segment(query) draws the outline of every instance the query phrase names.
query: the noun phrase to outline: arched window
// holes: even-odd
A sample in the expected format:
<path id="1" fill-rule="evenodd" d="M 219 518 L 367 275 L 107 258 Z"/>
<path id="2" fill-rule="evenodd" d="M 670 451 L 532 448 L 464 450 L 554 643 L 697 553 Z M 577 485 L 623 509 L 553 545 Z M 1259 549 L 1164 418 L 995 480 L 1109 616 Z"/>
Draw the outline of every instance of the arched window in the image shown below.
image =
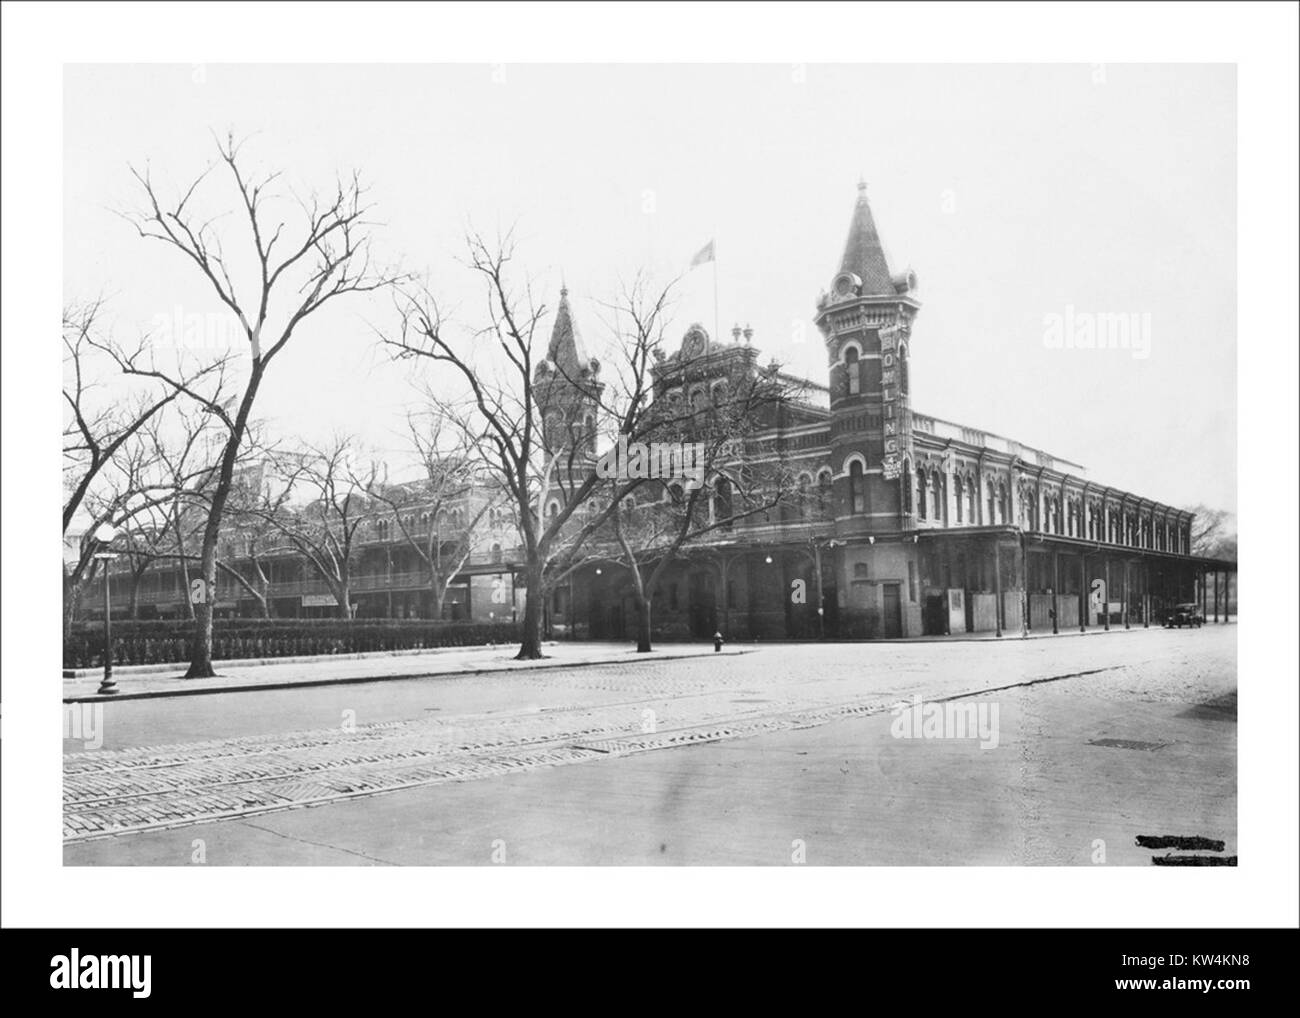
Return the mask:
<path id="1" fill-rule="evenodd" d="M 910 461 L 904 458 L 902 469 L 900 491 L 903 504 L 903 513 L 909 513 L 912 511 L 912 492 L 911 469 Z"/>
<path id="2" fill-rule="evenodd" d="M 944 498 L 943 481 L 943 475 L 937 471 L 931 474 L 930 482 L 932 502 L 932 518 L 939 523 L 943 521 L 943 502 Z"/>
<path id="3" fill-rule="evenodd" d="M 966 480 L 967 500 L 967 516 L 969 524 L 975 524 L 978 519 L 978 487 L 974 477 L 968 476 Z"/>
<path id="4" fill-rule="evenodd" d="M 833 481 L 831 472 L 823 469 L 818 476 L 818 508 L 820 517 L 828 517 L 832 508 L 832 489 Z"/>
<path id="5" fill-rule="evenodd" d="M 849 477 L 850 499 L 850 511 L 855 514 L 864 514 L 866 510 L 865 479 L 862 464 L 859 460 L 855 460 L 850 464 Z"/>
<path id="6" fill-rule="evenodd" d="M 963 501 L 965 492 L 965 488 L 963 479 L 960 475 L 954 476 L 955 512 L 955 522 L 960 524 L 964 522 L 963 513 Z"/>
<path id="7" fill-rule="evenodd" d="M 928 509 L 927 488 L 928 476 L 925 467 L 921 466 L 916 473 L 916 503 L 918 519 L 926 520 Z"/>
<path id="8" fill-rule="evenodd" d="M 557 519 L 559 511 L 559 502 L 553 500 L 548 504 L 546 512 L 546 517 L 548 525 Z"/>
<path id="9" fill-rule="evenodd" d="M 849 347 L 845 353 L 845 358 L 847 385 L 848 395 L 859 395 L 861 388 L 859 353 L 856 347 Z"/>
<path id="10" fill-rule="evenodd" d="M 996 484 L 991 478 L 987 484 L 987 510 L 986 525 L 994 525 L 997 521 L 997 493 Z"/>
<path id="11" fill-rule="evenodd" d="M 503 551 L 501 543 L 493 543 L 491 547 L 491 561 L 494 563 L 500 563 L 503 559 Z"/>

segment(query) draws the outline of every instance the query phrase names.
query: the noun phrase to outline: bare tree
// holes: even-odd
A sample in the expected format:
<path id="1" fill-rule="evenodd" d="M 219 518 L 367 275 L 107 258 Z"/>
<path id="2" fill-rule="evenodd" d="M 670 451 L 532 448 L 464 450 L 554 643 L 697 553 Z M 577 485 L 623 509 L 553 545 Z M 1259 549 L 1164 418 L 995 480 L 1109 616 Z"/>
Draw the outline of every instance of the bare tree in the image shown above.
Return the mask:
<path id="1" fill-rule="evenodd" d="M 104 340 L 99 319 L 103 310 L 102 299 L 71 304 L 64 307 L 62 322 L 65 412 L 63 438 L 63 462 L 64 484 L 63 527 L 64 534 L 81 509 L 95 480 L 125 445 L 180 394 L 172 388 L 135 393 L 124 400 L 120 391 L 109 397 L 101 397 L 103 365 L 95 363 L 101 353 Z"/>
<path id="2" fill-rule="evenodd" d="M 406 291 L 399 297 L 400 333 L 383 338 L 398 358 L 417 358 L 448 366 L 469 393 L 464 402 L 442 405 L 459 422 L 509 502 L 519 524 L 525 592 L 519 660 L 541 658 L 543 607 L 549 591 L 571 571 L 587 538 L 604 524 L 617 501 L 644 482 L 635 478 L 617 486 L 610 501 L 597 514 L 574 514 L 604 482 L 596 473 L 592 442 L 583 421 L 566 420 L 562 434 L 546 434 L 547 420 L 554 409 L 535 387 L 535 374 L 545 360 L 533 347 L 537 331 L 547 312 L 527 282 L 517 290 L 511 277 L 514 243 L 510 233 L 492 244 L 474 232 L 467 239 L 469 267 L 484 289 L 484 325 L 456 338 L 428 289 Z M 599 411 L 617 432 L 639 440 L 652 389 L 652 351 L 661 331 L 670 287 L 666 287 L 652 299 L 637 301 L 642 314 L 638 339 L 624 349 L 627 385 L 614 392 L 589 377 L 565 377 L 569 395 Z"/>
<path id="3" fill-rule="evenodd" d="M 224 425 L 213 415 L 200 407 L 177 411 L 174 427 L 151 429 L 159 460 L 171 485 L 170 498 L 150 518 L 144 535 L 129 530 L 126 536 L 127 545 L 141 547 L 153 562 L 174 562 L 181 575 L 182 600 L 187 617 L 195 621 L 195 606 L 190 597 L 190 571 L 198 566 L 201 558 L 190 550 L 201 538 L 206 526 L 211 499 L 219 473 L 219 461 L 225 438 Z M 240 451 L 236 476 L 243 480 L 249 468 L 271 453 L 260 430 L 250 425 L 248 436 Z M 227 535 L 225 547 L 218 547 L 224 554 L 217 562 L 218 570 L 240 580 L 240 573 L 223 559 L 232 556 Z M 245 483 L 237 483 L 232 486 L 229 505 L 243 504 L 251 499 Z"/>
<path id="4" fill-rule="evenodd" d="M 1191 530 L 1190 549 L 1192 554 L 1212 558 L 1236 559 L 1237 550 L 1237 536 L 1235 530 L 1235 518 L 1228 512 L 1200 504 L 1188 507 L 1186 511 L 1196 514 Z"/>
<path id="5" fill-rule="evenodd" d="M 131 351 L 110 347 L 124 372 L 157 382 L 200 405 L 220 421 L 226 430 L 208 503 L 198 566 L 208 592 L 216 589 L 219 537 L 240 454 L 256 402 L 270 366 L 303 326 L 336 297 L 378 290 L 399 281 L 395 274 L 372 269 L 365 189 L 356 175 L 339 180 L 332 192 L 292 204 L 299 223 L 294 237 L 282 213 L 285 199 L 271 191 L 280 174 L 251 176 L 232 134 L 217 142 L 218 158 L 173 201 L 164 197 L 148 170 L 131 169 L 143 192 L 144 208 L 128 217 L 143 238 L 159 241 L 177 252 L 195 270 L 225 308 L 238 319 L 248 358 L 235 397 L 227 399 L 220 386 L 204 385 L 159 365 L 155 349 L 146 342 Z M 196 210 L 196 196 L 216 169 L 231 188 L 232 208 L 242 225 L 239 254 L 231 260 L 223 243 L 236 237 L 234 229 L 218 230 L 219 215 L 207 217 Z M 196 606 L 197 633 L 187 678 L 212 677 L 212 597 Z M 207 370 L 223 381 L 236 365 L 229 353 L 213 360 Z M 244 279 L 237 287 L 234 276 Z"/>
<path id="6" fill-rule="evenodd" d="M 480 461 L 466 443 L 464 429 L 450 424 L 445 415 L 436 411 L 430 414 L 407 416 L 407 429 L 410 446 L 421 463 L 421 477 L 410 484 L 374 484 L 371 491 L 376 505 L 388 510 L 383 516 L 420 561 L 428 577 L 434 618 L 442 617 L 448 589 L 472 555 L 479 525 L 503 500 L 491 479 L 485 477 Z"/>
<path id="7" fill-rule="evenodd" d="M 321 446 L 306 444 L 296 451 L 278 455 L 280 470 L 278 491 L 266 493 L 260 505 L 242 511 L 242 515 L 260 519 L 270 531 L 276 532 L 310 564 L 334 596 L 341 618 L 352 618 L 351 582 L 359 529 L 371 512 L 371 493 L 377 487 L 378 467 L 373 461 L 358 470 L 356 442 L 351 436 L 339 434 Z"/>
<path id="8" fill-rule="evenodd" d="M 63 578 L 65 636 L 75 616 L 84 585 L 94 578 L 98 568 L 95 553 L 101 549 L 95 533 L 106 524 L 124 535 L 156 528 L 158 519 L 175 497 L 176 481 L 160 451 L 158 436 L 159 424 L 156 420 L 140 424 L 125 441 L 117 444 L 112 457 L 105 459 L 96 472 L 95 483 L 89 486 L 81 497 L 80 514 L 86 518 L 87 525 L 75 547 L 66 538 Z"/>
<path id="9" fill-rule="evenodd" d="M 688 419 L 680 420 L 669 402 L 659 426 L 647 429 L 647 434 L 664 444 L 696 443 L 699 451 L 699 485 L 688 488 L 677 482 L 653 481 L 638 494 L 662 492 L 662 498 L 645 502 L 627 499 L 615 507 L 609 523 L 616 548 L 611 557 L 629 571 L 637 614 L 637 652 L 652 651 L 652 592 L 682 550 L 728 532 L 742 522 L 769 516 L 795 501 L 797 493 L 791 472 L 780 455 L 760 473 L 743 469 L 739 451 L 765 427 L 771 425 L 794 390 L 774 368 L 754 372 L 741 363 L 740 370 L 731 371 L 708 404 L 693 408 Z M 706 363 L 686 361 L 661 377 L 661 388 L 671 387 L 706 369 Z"/>
<path id="10" fill-rule="evenodd" d="M 266 619 L 272 618 L 270 595 L 269 557 L 284 546 L 285 542 L 278 529 L 263 513 L 264 500 L 261 493 L 252 491 L 233 492 L 227 506 L 228 527 L 219 546 L 218 569 L 236 583 L 256 604 L 259 617 Z"/>
<path id="11" fill-rule="evenodd" d="M 158 441 L 159 454 L 175 484 L 174 496 L 168 508 L 169 518 L 159 532 L 164 541 L 155 556 L 157 561 L 173 560 L 179 568 L 186 616 L 195 621 L 195 606 L 189 595 L 191 570 L 197 570 L 202 557 L 191 550 L 202 541 L 219 472 L 219 461 L 226 435 L 224 426 L 215 416 L 200 408 L 180 414 L 180 426 Z M 240 450 L 227 502 L 217 561 L 218 572 L 235 581 L 258 605 L 260 617 L 270 618 L 269 583 L 264 556 L 284 543 L 278 532 L 257 514 L 265 502 L 263 477 L 266 465 L 278 454 L 278 448 L 268 438 L 264 425 L 250 423 Z M 253 575 L 245 576 L 245 566 Z"/>
<path id="12" fill-rule="evenodd" d="M 664 344 L 673 284 L 657 289 L 641 274 L 607 307 L 615 312 L 616 379 L 608 384 L 598 381 L 595 361 L 589 371 L 546 360 L 533 348 L 537 330 L 547 314 L 527 283 L 517 289 L 511 277 L 514 246 L 509 234 L 492 246 L 479 234 L 470 234 L 468 265 L 484 286 L 486 324 L 457 339 L 428 290 L 404 293 L 400 299 L 401 332 L 385 339 L 398 358 L 421 358 L 451 367 L 470 394 L 463 404 L 447 405 L 453 419 L 461 421 L 473 446 L 486 451 L 483 464 L 495 474 L 519 522 L 526 595 L 519 659 L 541 658 L 543 608 L 548 593 L 591 556 L 586 542 L 608 524 L 617 507 L 648 479 L 635 476 L 610 480 L 598 473 L 594 427 L 632 442 L 669 441 L 691 428 L 702 429 L 697 406 L 653 399 L 665 361 Z"/>

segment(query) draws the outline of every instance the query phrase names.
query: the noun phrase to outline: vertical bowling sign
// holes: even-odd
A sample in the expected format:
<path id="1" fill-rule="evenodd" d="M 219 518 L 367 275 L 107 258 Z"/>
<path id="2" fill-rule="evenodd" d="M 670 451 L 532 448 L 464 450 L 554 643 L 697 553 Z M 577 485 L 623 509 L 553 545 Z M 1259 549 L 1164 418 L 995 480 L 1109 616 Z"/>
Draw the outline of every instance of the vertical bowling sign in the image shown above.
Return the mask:
<path id="1" fill-rule="evenodd" d="M 890 326 L 880 330 L 882 409 L 883 450 L 881 465 L 883 479 L 896 480 L 901 474 L 903 453 L 908 429 L 906 398 L 900 391 L 899 336 L 900 331 L 897 326 Z"/>

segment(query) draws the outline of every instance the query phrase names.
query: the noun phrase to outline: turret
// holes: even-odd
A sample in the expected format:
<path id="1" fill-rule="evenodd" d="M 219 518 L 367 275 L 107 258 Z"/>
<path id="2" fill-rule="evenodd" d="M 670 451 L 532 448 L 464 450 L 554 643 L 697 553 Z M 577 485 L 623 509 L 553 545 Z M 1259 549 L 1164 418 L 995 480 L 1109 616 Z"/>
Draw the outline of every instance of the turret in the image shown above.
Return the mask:
<path id="1" fill-rule="evenodd" d="M 549 454 L 575 444 L 582 455 L 594 455 L 598 422 L 597 415 L 603 384 L 599 380 L 600 362 L 586 353 L 568 297 L 568 289 L 562 286 L 546 358 L 536 367 L 533 390 L 543 425 L 544 444 Z"/>
<path id="2" fill-rule="evenodd" d="M 865 182 L 860 182 L 844 252 L 828 293 L 821 295 L 815 320 L 827 346 L 832 418 L 831 464 L 837 479 L 839 514 L 850 516 L 843 528 L 851 533 L 896 530 L 907 526 L 911 461 L 908 353 L 911 324 L 920 305 L 913 293 L 917 284 L 913 272 L 891 273 L 869 204 Z"/>

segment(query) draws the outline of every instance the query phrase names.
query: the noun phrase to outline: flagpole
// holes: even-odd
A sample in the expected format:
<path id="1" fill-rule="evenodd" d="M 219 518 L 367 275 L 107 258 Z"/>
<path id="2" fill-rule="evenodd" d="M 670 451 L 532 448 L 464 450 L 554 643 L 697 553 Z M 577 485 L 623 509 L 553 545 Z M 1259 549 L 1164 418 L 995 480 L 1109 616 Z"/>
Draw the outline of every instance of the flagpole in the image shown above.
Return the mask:
<path id="1" fill-rule="evenodd" d="M 716 253 L 716 241 L 715 239 L 713 252 L 714 278 L 713 282 L 714 298 L 714 317 L 715 321 L 714 342 L 721 342 L 721 336 L 719 330 L 718 297 L 718 265 Z"/>

